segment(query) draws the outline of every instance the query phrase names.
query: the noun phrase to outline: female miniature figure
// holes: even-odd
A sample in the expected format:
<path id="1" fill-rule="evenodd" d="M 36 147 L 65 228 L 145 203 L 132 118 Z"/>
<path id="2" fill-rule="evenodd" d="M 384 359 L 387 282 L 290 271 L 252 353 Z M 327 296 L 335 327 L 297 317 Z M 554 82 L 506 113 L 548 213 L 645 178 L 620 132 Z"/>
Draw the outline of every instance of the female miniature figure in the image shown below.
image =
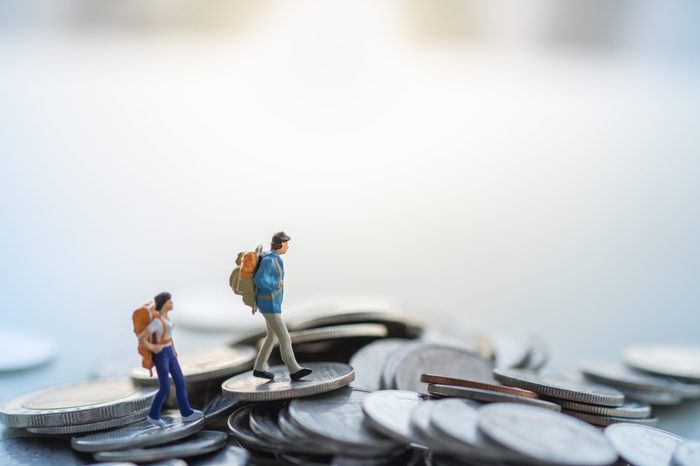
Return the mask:
<path id="1" fill-rule="evenodd" d="M 147 419 L 151 424 L 163 427 L 167 424 L 160 416 L 161 410 L 170 389 L 169 375 L 172 375 L 176 392 L 177 403 L 184 422 L 193 422 L 203 417 L 203 412 L 191 408 L 187 396 L 185 379 L 182 373 L 172 341 L 172 337 L 174 325 L 168 317 L 169 312 L 173 310 L 173 305 L 170 293 L 164 292 L 154 297 L 156 313 L 147 328 L 138 335 L 139 344 L 153 352 L 153 359 L 157 372 L 159 383 L 159 389 L 152 403 Z M 151 342 L 148 338 L 155 333 L 155 343 Z"/>

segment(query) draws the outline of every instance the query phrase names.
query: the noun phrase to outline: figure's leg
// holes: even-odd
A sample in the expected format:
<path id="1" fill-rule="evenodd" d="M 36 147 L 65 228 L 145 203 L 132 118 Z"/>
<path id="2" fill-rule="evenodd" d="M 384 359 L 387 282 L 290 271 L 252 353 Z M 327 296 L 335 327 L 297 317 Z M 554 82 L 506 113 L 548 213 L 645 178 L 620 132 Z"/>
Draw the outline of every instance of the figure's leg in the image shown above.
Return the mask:
<path id="1" fill-rule="evenodd" d="M 271 373 L 267 372 L 267 363 L 271 354 L 271 352 L 275 342 L 275 331 L 271 328 L 267 313 L 261 313 L 265 319 L 267 331 L 266 337 L 257 355 L 254 366 L 254 375 L 272 379 Z"/>
<path id="2" fill-rule="evenodd" d="M 291 341 L 288 331 L 285 324 L 282 319 L 281 314 L 277 313 L 278 314 L 264 314 L 269 327 L 271 327 L 278 339 L 280 344 L 280 350 L 282 359 L 291 374 L 296 373 L 303 369 L 298 363 L 293 352 Z"/>
<path id="3" fill-rule="evenodd" d="M 159 381 L 159 389 L 152 403 L 148 417 L 153 420 L 156 421 L 160 420 L 160 414 L 164 403 L 169 393 L 170 387 L 169 379 L 168 358 L 162 353 L 154 354 L 153 357 Z M 160 423 L 154 422 L 155 424 L 162 425 L 166 424 L 162 420 Z"/>
<path id="4" fill-rule="evenodd" d="M 185 417 L 191 415 L 193 411 L 189 403 L 186 390 L 186 383 L 179 363 L 173 352 L 170 356 L 170 362 L 169 366 L 175 387 L 178 407 L 182 417 Z"/>

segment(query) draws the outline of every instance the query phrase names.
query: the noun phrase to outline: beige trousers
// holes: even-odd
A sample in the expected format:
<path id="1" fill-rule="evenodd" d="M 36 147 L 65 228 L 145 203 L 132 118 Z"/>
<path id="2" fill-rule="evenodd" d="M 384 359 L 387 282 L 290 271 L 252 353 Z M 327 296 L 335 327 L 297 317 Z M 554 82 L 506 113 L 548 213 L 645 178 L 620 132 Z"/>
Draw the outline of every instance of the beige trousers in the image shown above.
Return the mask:
<path id="1" fill-rule="evenodd" d="M 267 334 L 263 344 L 259 351 L 255 361 L 254 370 L 264 371 L 267 367 L 267 362 L 271 354 L 275 341 L 275 337 L 280 341 L 280 351 L 282 359 L 291 374 L 303 369 L 297 362 L 294 355 L 289 334 L 285 324 L 283 321 L 280 313 L 261 313 L 265 320 L 267 328 Z"/>

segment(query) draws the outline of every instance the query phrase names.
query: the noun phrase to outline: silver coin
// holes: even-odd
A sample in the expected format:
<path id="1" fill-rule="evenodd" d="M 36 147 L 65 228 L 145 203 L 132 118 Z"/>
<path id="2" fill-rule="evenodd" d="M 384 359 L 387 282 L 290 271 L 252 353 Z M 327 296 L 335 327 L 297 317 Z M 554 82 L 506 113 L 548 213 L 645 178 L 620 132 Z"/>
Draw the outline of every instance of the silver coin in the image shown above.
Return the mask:
<path id="1" fill-rule="evenodd" d="M 544 340 L 540 337 L 536 335 L 530 335 L 531 351 L 525 367 L 527 370 L 537 371 L 541 370 L 548 362 L 550 355 L 549 350 Z"/>
<path id="2" fill-rule="evenodd" d="M 583 382 L 577 382 L 550 375 L 538 375 L 527 371 L 515 370 L 495 369 L 494 378 L 505 385 L 527 389 L 546 396 L 591 404 L 610 406 L 622 406 L 624 402 L 624 395 L 619 391 L 609 387 Z"/>
<path id="3" fill-rule="evenodd" d="M 700 347 L 696 346 L 662 345 L 638 345 L 627 348 L 624 352 L 624 359 L 626 363 L 635 368 L 657 374 L 666 376 L 682 378 L 700 382 Z"/>
<path id="4" fill-rule="evenodd" d="M 619 387 L 618 389 L 625 394 L 626 398 L 640 402 L 647 403 L 654 406 L 667 406 L 679 404 L 683 400 L 681 396 L 675 393 L 667 392 L 656 392 L 640 390 L 636 390 L 631 388 Z"/>
<path id="5" fill-rule="evenodd" d="M 391 355 L 396 353 L 409 340 L 389 338 L 374 341 L 363 347 L 353 355 L 349 362 L 355 372 L 355 378 L 351 384 L 352 387 L 371 391 L 375 391 L 381 389 L 381 383 L 382 371 L 387 360 Z"/>
<path id="6" fill-rule="evenodd" d="M 219 451 L 208 455 L 189 459 L 187 464 L 190 466 L 243 466 L 247 465 L 250 459 L 250 453 L 242 448 L 234 446 L 227 446 Z"/>
<path id="7" fill-rule="evenodd" d="M 700 441 L 688 441 L 677 446 L 673 454 L 672 461 L 672 466 L 700 466 Z"/>
<path id="8" fill-rule="evenodd" d="M 262 402 L 255 405 L 250 413 L 249 421 L 251 430 L 260 438 L 269 442 L 277 444 L 285 453 L 320 455 L 332 454 L 332 450 L 324 447 L 320 442 L 313 442 L 309 436 L 295 437 L 290 438 L 285 435 L 279 424 L 280 411 L 286 408 L 286 403 L 274 402 Z"/>
<path id="9" fill-rule="evenodd" d="M 480 431 L 493 441 L 529 458 L 547 463 L 561 465 L 584 465 L 588 466 L 599 465 L 609 465 L 617 460 L 617 454 L 611 447 L 603 434 L 591 425 L 566 415 L 552 411 L 530 406 L 505 403 L 485 405 L 480 409 L 478 425 Z"/>
<path id="10" fill-rule="evenodd" d="M 257 354 L 257 350 L 251 346 L 238 345 L 240 346 L 220 346 L 195 350 L 188 352 L 184 352 L 178 355 L 178 361 L 187 382 L 197 382 L 208 381 L 234 375 L 251 369 L 255 358 Z M 139 367 L 132 370 L 131 379 L 140 384 L 147 384 L 158 385 L 158 379 L 154 374 L 152 378 L 147 370 Z"/>
<path id="11" fill-rule="evenodd" d="M 427 384 L 420 381 L 421 374 L 428 373 L 438 373 L 443 376 L 464 378 L 478 382 L 493 383 L 493 366 L 480 355 L 459 349 L 431 344 L 424 344 L 411 348 L 399 361 L 396 368 L 394 377 L 396 388 L 400 390 L 406 390 L 427 393 Z"/>
<path id="12" fill-rule="evenodd" d="M 0 439 L 0 464 L 5 465 L 28 466 L 43 466 L 57 464 L 69 466 L 81 466 L 85 464 L 85 460 L 74 451 L 70 447 L 64 440 L 44 438 L 29 437 L 31 438 L 6 438 Z"/>
<path id="13" fill-rule="evenodd" d="M 128 378 L 118 379 L 99 379 L 57 386 L 29 393 L 6 402 L 0 405 L 0 422 L 9 427 L 56 427 L 97 422 L 123 417 L 148 408 L 156 394 L 158 388 L 150 387 L 136 387 Z"/>
<path id="14" fill-rule="evenodd" d="M 330 447 L 325 439 L 313 435 L 306 432 L 300 427 L 289 417 L 288 405 L 279 411 L 278 420 L 278 424 L 280 429 L 288 440 L 294 443 L 301 448 L 321 455 L 328 455 L 333 454 L 334 450 Z"/>
<path id="15" fill-rule="evenodd" d="M 616 417 L 631 419 L 638 418 L 646 418 L 650 417 L 652 413 L 651 406 L 647 403 L 630 400 L 625 400 L 625 405 L 618 407 L 607 407 L 575 402 L 568 400 L 564 400 L 553 398 L 544 398 L 561 406 L 561 408 L 570 411 Z"/>
<path id="16" fill-rule="evenodd" d="M 352 453 L 359 456 L 372 456 L 384 454 L 399 449 L 399 444 L 375 433 L 365 425 L 362 404 L 369 395 L 369 392 L 348 388 L 344 388 L 312 397 L 295 399 L 290 402 L 288 409 L 289 414 L 296 424 L 304 430 L 318 437 L 324 438 L 339 452 Z"/>
<path id="17" fill-rule="evenodd" d="M 126 450 L 110 451 L 101 451 L 95 454 L 95 459 L 99 461 L 125 461 L 144 462 L 157 461 L 172 458 L 179 458 L 203 455 L 220 449 L 225 446 L 227 439 L 227 434 L 222 432 L 207 430 L 203 430 L 179 442 L 167 445 L 163 445 L 149 448 L 134 448 Z"/>
<path id="18" fill-rule="evenodd" d="M 134 423 L 142 420 L 148 415 L 148 410 L 143 410 L 135 413 L 131 415 L 105 421 L 75 425 L 68 425 L 60 427 L 27 428 L 27 431 L 36 434 L 60 435 L 64 435 L 97 431 L 119 427 Z"/>
<path id="19" fill-rule="evenodd" d="M 532 344 L 530 335 L 517 332 L 494 332 L 489 335 L 494 352 L 495 358 L 495 367 L 504 369 L 521 368 L 526 366 L 532 350 Z"/>
<path id="20" fill-rule="evenodd" d="M 227 422 L 230 433 L 242 446 L 248 449 L 266 452 L 278 452 L 283 451 L 281 446 L 276 443 L 270 442 L 259 437 L 252 431 L 249 421 L 250 415 L 253 405 L 247 404 L 237 408 L 229 417 Z"/>
<path id="21" fill-rule="evenodd" d="M 476 460 L 487 461 L 523 461 L 521 456 L 497 446 L 487 439 L 478 429 L 479 406 L 468 401 L 451 399 L 453 400 L 442 400 L 434 404 L 430 417 L 430 425 L 434 427 L 438 433 L 447 438 L 461 444 L 461 454 Z"/>
<path id="22" fill-rule="evenodd" d="M 164 427 L 155 426 L 144 420 L 138 423 L 117 429 L 108 431 L 94 433 L 82 436 L 76 436 L 71 439 L 71 444 L 74 449 L 83 452 L 90 452 L 116 450 L 157 445 L 174 441 L 191 435 L 204 428 L 204 418 L 188 423 L 182 422 L 177 412 L 170 412 L 161 418 L 167 423 Z"/>
<path id="23" fill-rule="evenodd" d="M 464 451 L 463 445 L 459 442 L 452 440 L 434 428 L 431 424 L 431 419 L 432 411 L 436 405 L 451 400 L 428 400 L 415 406 L 411 413 L 411 434 L 415 443 L 426 446 L 432 451 L 438 453 L 447 454 L 462 455 Z M 471 402 L 464 400 L 465 405 Z M 474 406 L 478 406 L 475 402 Z"/>
<path id="24" fill-rule="evenodd" d="M 206 427 L 226 419 L 239 403 L 239 402 L 225 398 L 221 395 L 217 395 L 207 403 L 207 405 L 202 410 L 205 417 L 205 427 Z"/>
<path id="25" fill-rule="evenodd" d="M 426 398 L 415 392 L 396 390 L 375 391 L 367 396 L 362 403 L 362 409 L 370 426 L 376 431 L 400 443 L 409 444 L 413 441 L 410 422 L 411 411 Z"/>
<path id="26" fill-rule="evenodd" d="M 408 341 L 403 346 L 398 348 L 394 353 L 387 358 L 382 369 L 381 385 L 381 389 L 397 389 L 395 379 L 396 371 L 403 358 L 412 350 L 425 344 L 424 342 Z"/>
<path id="27" fill-rule="evenodd" d="M 346 313 L 325 315 L 311 318 L 303 321 L 295 321 L 293 325 L 294 330 L 301 330 L 339 325 L 355 324 L 360 323 L 369 323 L 382 324 L 387 330 L 389 337 L 406 338 L 417 338 L 421 336 L 424 326 L 423 322 L 408 317 L 402 314 L 389 312 L 360 311 Z"/>
<path id="28" fill-rule="evenodd" d="M 337 389 L 347 385 L 354 379 L 354 372 L 348 364 L 325 362 L 327 363 L 308 363 L 304 365 L 313 371 L 310 375 L 300 380 L 292 382 L 289 376 L 286 366 L 274 366 L 267 370 L 275 374 L 275 379 L 271 381 L 266 379 L 253 376 L 252 371 L 237 375 L 222 383 L 222 395 L 230 399 L 253 401 L 265 401 L 295 398 L 309 396 Z"/>
<path id="29" fill-rule="evenodd" d="M 644 425 L 654 425 L 658 422 L 658 418 L 654 417 L 642 418 L 624 418 L 612 416 L 585 413 L 562 409 L 562 413 L 566 414 L 596 426 L 604 427 L 618 423 L 632 423 Z"/>
<path id="30" fill-rule="evenodd" d="M 642 374 L 616 362 L 602 361 L 585 361 L 581 366 L 581 371 L 589 378 L 598 382 L 608 384 L 646 391 L 669 392 L 682 396 L 687 392 L 687 388 L 683 387 L 683 384 L 668 379 Z"/>
<path id="31" fill-rule="evenodd" d="M 288 439 L 281 430 L 278 423 L 279 411 L 285 405 L 281 402 L 263 402 L 257 403 L 253 406 L 249 416 L 249 422 L 251 430 L 259 437 L 271 442 L 287 443 Z"/>
<path id="32" fill-rule="evenodd" d="M 486 403 L 501 402 L 525 404 L 555 411 L 561 411 L 560 405 L 547 401 L 539 399 L 520 396 L 468 387 L 464 387 L 435 384 L 428 384 L 428 392 L 433 395 L 437 395 L 447 397 L 455 397 L 469 399 Z"/>
<path id="33" fill-rule="evenodd" d="M 605 435 L 622 458 L 626 461 L 637 466 L 667 466 L 670 462 L 675 448 L 686 440 L 684 438 L 656 428 L 634 424 L 618 423 L 605 428 Z"/>
<path id="34" fill-rule="evenodd" d="M 289 332 L 289 334 L 292 344 L 298 344 L 309 343 L 348 338 L 369 337 L 379 338 L 386 337 L 388 333 L 386 327 L 380 324 L 349 324 L 304 330 L 297 330 Z M 262 346 L 264 338 L 258 341 L 258 347 Z M 279 341 L 275 339 L 275 346 L 279 346 Z"/>
<path id="35" fill-rule="evenodd" d="M 46 363 L 52 360 L 56 354 L 55 344 L 49 337 L 28 332 L 19 329 L 5 328 L 0 328 L 0 372 L 9 371 L 17 371 L 32 368 Z"/>

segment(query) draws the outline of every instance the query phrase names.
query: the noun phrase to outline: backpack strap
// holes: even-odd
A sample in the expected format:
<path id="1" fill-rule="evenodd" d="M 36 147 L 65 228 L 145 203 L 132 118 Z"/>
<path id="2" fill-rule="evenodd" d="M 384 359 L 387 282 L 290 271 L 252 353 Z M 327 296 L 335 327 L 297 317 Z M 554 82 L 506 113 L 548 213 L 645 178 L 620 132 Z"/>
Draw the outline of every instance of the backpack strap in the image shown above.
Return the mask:
<path id="1" fill-rule="evenodd" d="M 172 338 L 168 339 L 165 338 L 167 328 L 163 317 L 158 314 L 155 316 L 160 320 L 162 327 L 162 331 L 161 338 L 159 344 L 163 345 L 172 343 Z"/>

